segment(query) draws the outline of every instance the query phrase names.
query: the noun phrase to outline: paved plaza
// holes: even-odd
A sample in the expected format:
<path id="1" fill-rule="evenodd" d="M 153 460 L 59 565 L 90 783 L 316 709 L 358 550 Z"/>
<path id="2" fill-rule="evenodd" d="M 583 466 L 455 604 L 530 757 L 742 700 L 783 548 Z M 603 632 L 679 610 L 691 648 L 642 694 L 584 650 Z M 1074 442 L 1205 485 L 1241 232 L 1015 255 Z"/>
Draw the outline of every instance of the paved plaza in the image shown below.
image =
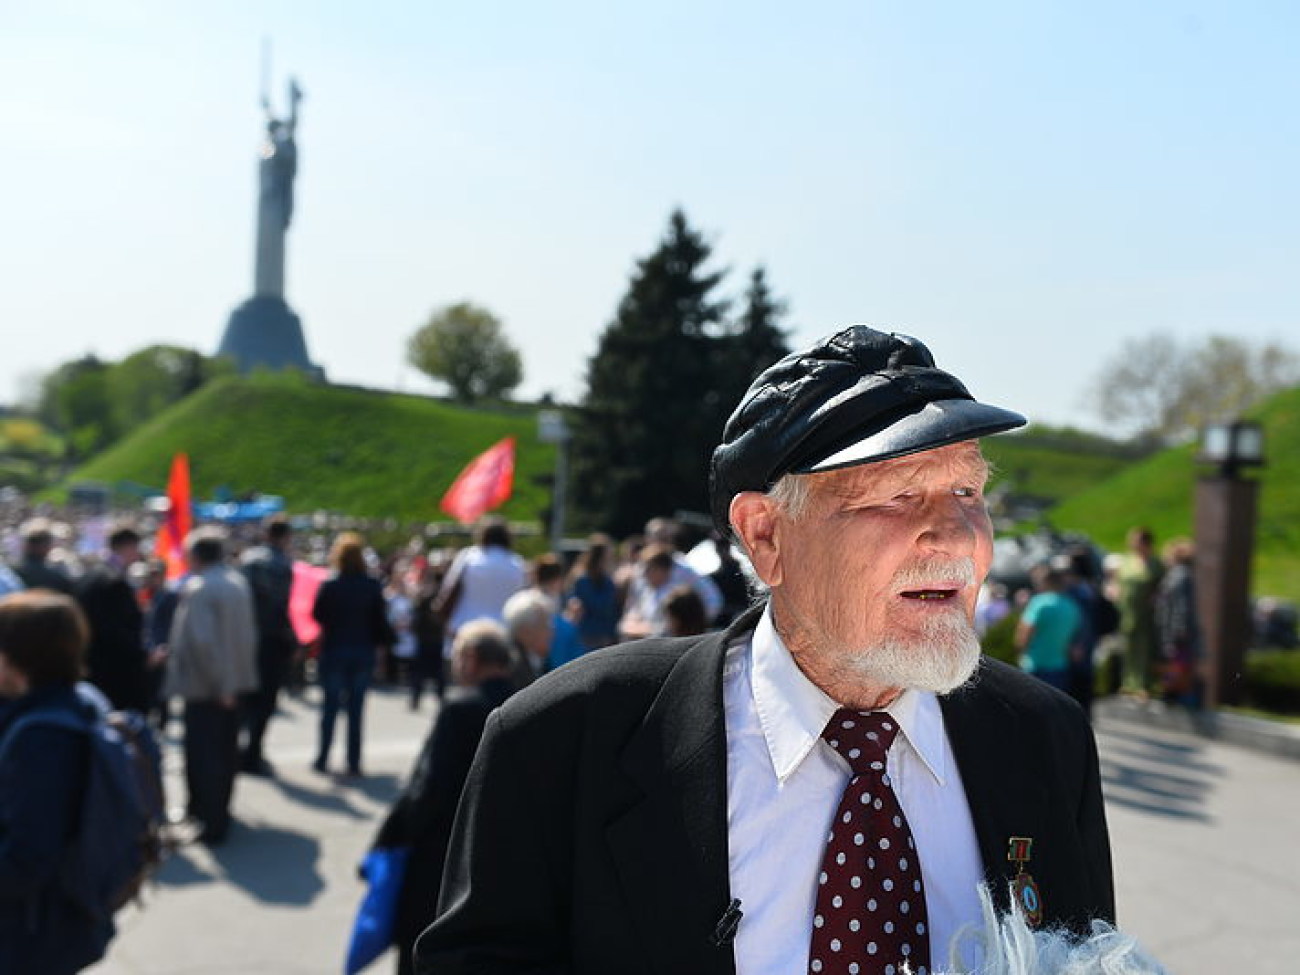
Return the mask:
<path id="1" fill-rule="evenodd" d="M 166 863 L 143 909 L 129 908 L 120 918 L 121 933 L 93 975 L 290 975 L 341 972 L 352 917 L 363 891 L 355 869 L 408 768 L 434 714 L 431 702 L 413 714 L 399 692 L 377 691 L 367 701 L 366 778 L 355 782 L 311 772 L 315 736 L 315 699 L 287 700 L 269 735 L 269 752 L 278 772 L 274 780 L 239 778 L 234 805 L 237 823 L 226 845 L 214 850 L 187 845 Z M 1103 716 L 1097 724 L 1115 853 L 1121 922 L 1177 975 L 1222 975 L 1227 972 L 1276 975 L 1295 972 L 1300 951 L 1300 844 L 1296 840 L 1300 786 L 1300 763 Z M 174 740 L 167 759 L 173 798 L 183 799 Z M 390 973 L 394 965 L 385 957 L 369 971 Z"/>

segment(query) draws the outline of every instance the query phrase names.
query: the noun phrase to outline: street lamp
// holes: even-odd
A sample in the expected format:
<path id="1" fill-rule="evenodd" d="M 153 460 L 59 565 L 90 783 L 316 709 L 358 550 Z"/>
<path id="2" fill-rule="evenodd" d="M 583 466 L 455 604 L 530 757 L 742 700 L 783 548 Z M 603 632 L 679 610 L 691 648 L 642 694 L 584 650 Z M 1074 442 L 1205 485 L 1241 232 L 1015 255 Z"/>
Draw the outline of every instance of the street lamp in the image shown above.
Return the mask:
<path id="1" fill-rule="evenodd" d="M 1232 479 L 1237 477 L 1241 468 L 1251 466 L 1264 466 L 1263 431 L 1259 423 L 1238 420 L 1231 422 L 1214 423 L 1206 426 L 1202 431 L 1200 462 L 1217 465 L 1223 478 Z"/>
<path id="2" fill-rule="evenodd" d="M 1196 490 L 1195 536 L 1195 582 L 1207 667 L 1206 706 L 1240 703 L 1243 686 L 1244 659 L 1251 632 L 1251 616 L 1249 608 L 1250 574 L 1257 507 L 1258 481 L 1241 477 L 1243 469 L 1264 465 L 1263 432 L 1258 423 L 1240 420 L 1208 425 L 1203 429 L 1198 462 L 1214 466 L 1215 471 L 1198 479 Z"/>

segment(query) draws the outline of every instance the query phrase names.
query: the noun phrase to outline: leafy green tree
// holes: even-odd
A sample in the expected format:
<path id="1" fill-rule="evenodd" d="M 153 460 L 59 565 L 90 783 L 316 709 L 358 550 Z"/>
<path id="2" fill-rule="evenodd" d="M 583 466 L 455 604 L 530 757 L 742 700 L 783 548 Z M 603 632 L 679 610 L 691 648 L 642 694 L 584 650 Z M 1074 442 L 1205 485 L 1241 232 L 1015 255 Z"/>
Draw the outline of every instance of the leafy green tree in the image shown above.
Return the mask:
<path id="1" fill-rule="evenodd" d="M 68 458 L 85 458 L 101 450 L 216 376 L 233 371 L 231 363 L 177 346 L 155 345 L 139 351 L 116 363 L 105 362 L 91 355 L 59 365 L 41 380 L 36 414 L 50 427 L 63 433 Z"/>
<path id="2" fill-rule="evenodd" d="M 430 377 L 447 383 L 455 399 L 464 402 L 504 396 L 520 384 L 522 377 L 522 364 L 518 351 L 506 338 L 501 323 L 490 311 L 467 302 L 461 302 L 434 311 L 427 323 L 408 339 L 407 361 Z"/>
<path id="3" fill-rule="evenodd" d="M 120 433 L 130 431 L 166 408 L 199 388 L 212 377 L 234 371 L 234 365 L 228 361 L 205 356 L 195 350 L 169 345 L 154 345 L 134 353 L 111 367 L 107 378 L 113 428 Z"/>
<path id="4" fill-rule="evenodd" d="M 712 250 L 679 210 L 674 212 L 656 251 L 637 262 L 630 284 L 588 365 L 586 394 L 574 417 L 572 453 L 574 504 L 590 524 L 622 536 L 640 530 L 648 518 L 680 509 L 707 512 L 707 464 L 732 402 L 723 402 L 714 373 L 719 332 L 729 304 L 713 295 L 725 272 L 705 270 Z"/>
<path id="5" fill-rule="evenodd" d="M 1255 343 L 1236 337 L 1212 335 L 1199 344 L 1190 344 L 1164 332 L 1126 340 L 1116 354 L 1105 361 L 1094 379 L 1091 393 L 1096 414 L 1112 427 L 1151 445 L 1168 445 L 1187 439 L 1208 422 L 1233 419 L 1273 393 L 1300 383 L 1300 360 L 1294 352 L 1277 342 Z"/>
<path id="6" fill-rule="evenodd" d="M 71 458 L 87 457 L 112 442 L 118 434 L 112 424 L 108 385 L 109 364 L 89 354 L 58 367 L 43 379 L 38 414 L 43 421 L 64 434 L 67 454 Z"/>

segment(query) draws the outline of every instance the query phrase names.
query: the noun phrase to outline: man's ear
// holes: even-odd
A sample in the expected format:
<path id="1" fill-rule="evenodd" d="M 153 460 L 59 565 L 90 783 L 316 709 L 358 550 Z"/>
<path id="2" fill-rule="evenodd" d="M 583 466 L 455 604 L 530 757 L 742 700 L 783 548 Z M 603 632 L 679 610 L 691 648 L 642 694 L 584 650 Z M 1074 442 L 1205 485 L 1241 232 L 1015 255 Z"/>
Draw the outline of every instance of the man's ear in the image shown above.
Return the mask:
<path id="1" fill-rule="evenodd" d="M 757 575 L 769 588 L 780 585 L 783 577 L 779 541 L 777 537 L 777 504 L 768 495 L 758 492 L 749 491 L 740 493 L 732 499 L 729 510 L 730 521 L 747 553 Z"/>

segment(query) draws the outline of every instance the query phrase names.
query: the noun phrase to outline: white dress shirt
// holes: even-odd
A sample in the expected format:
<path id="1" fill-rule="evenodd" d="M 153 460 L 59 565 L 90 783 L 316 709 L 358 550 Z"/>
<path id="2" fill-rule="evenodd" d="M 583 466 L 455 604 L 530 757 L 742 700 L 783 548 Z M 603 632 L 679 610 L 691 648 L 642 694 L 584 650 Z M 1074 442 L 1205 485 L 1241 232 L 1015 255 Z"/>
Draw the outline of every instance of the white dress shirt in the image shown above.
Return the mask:
<path id="1" fill-rule="evenodd" d="M 839 705 L 803 676 L 774 628 L 769 605 L 750 639 L 732 644 L 726 656 L 723 687 L 728 764 L 729 877 L 732 897 L 740 899 L 743 916 L 733 945 L 738 975 L 806 975 L 818 876 L 829 826 L 850 776 L 849 765 L 819 735 Z M 909 690 L 887 708 L 901 729 L 888 754 L 887 770 L 916 842 L 925 888 L 933 966 L 945 970 L 951 938 L 964 925 L 982 920 L 977 890 L 984 874 L 969 807 L 935 695 Z M 978 957 L 965 960 L 971 968 L 981 961 Z"/>

